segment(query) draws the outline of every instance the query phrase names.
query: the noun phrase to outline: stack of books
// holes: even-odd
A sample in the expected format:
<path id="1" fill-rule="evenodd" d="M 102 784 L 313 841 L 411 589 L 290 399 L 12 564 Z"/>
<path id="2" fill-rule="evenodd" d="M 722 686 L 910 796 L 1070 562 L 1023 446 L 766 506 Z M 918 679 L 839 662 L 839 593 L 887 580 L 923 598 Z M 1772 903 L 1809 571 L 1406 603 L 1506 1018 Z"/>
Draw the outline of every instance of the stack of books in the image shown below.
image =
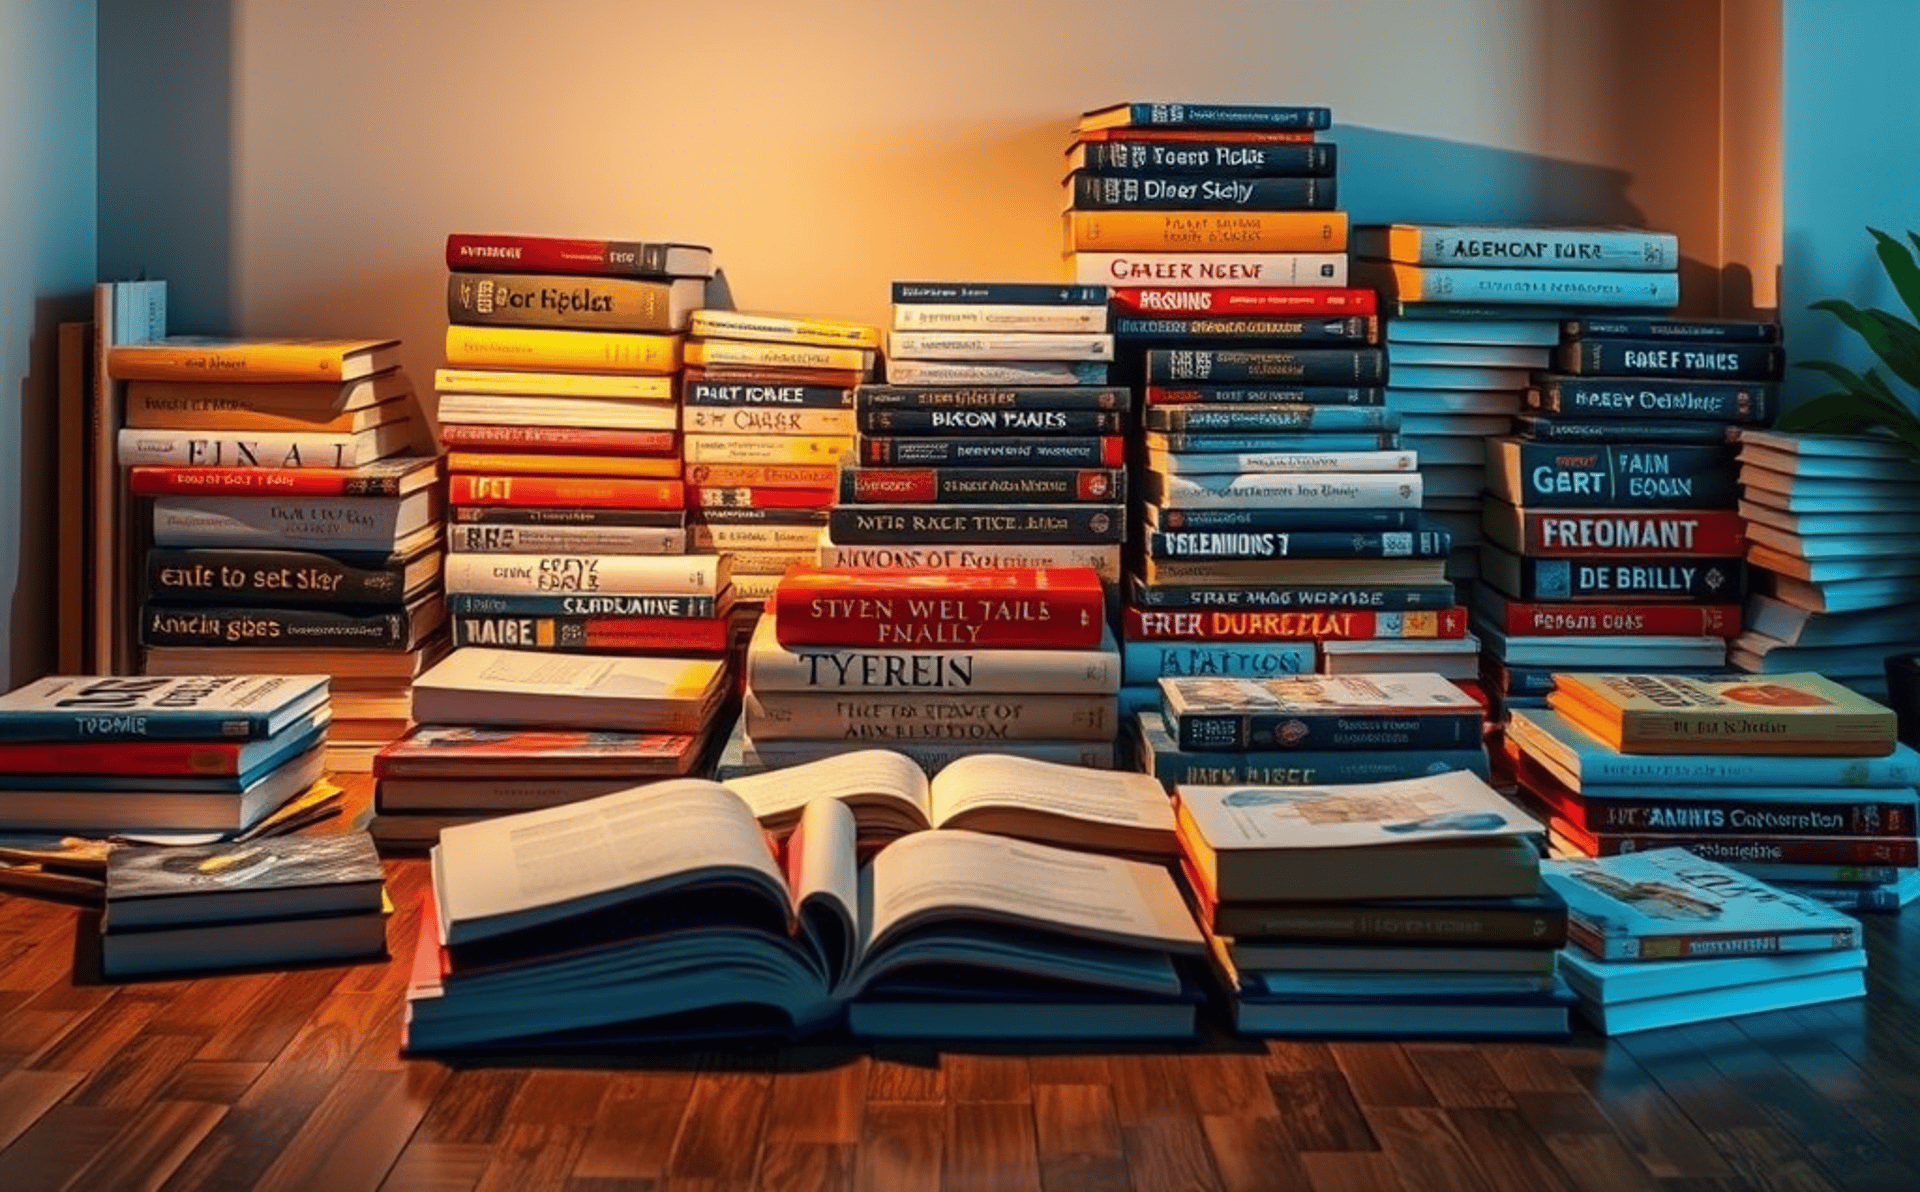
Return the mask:
<path id="1" fill-rule="evenodd" d="M 1867 959 L 1858 922 L 1831 908 L 1675 847 L 1598 860 L 1550 861 L 1543 866 L 1543 879 L 1567 904 L 1571 945 L 1561 955 L 1561 971 L 1579 999 L 1580 1012 L 1603 1034 L 1613 1035 L 1863 997 Z"/>
<path id="2" fill-rule="evenodd" d="M 1547 368 L 1558 337 L 1557 317 L 1586 307 L 1669 309 L 1678 302 L 1678 244 L 1673 235 L 1631 229 L 1494 225 L 1395 224 L 1363 227 L 1355 232 L 1356 278 L 1383 291 L 1390 376 L 1387 405 L 1401 415 L 1404 442 L 1420 454 L 1428 516 L 1455 534 L 1449 573 L 1463 583 L 1477 576 L 1485 439 L 1508 432 L 1530 375 Z"/>
<path id="3" fill-rule="evenodd" d="M 681 416 L 686 458 L 693 548 L 730 555 L 740 627 L 743 635 L 788 566 L 814 562 L 835 494 L 838 463 L 854 442 L 854 387 L 872 378 L 880 339 L 878 328 L 849 322 L 705 309 L 692 318 Z"/>
<path id="4" fill-rule="evenodd" d="M 339 834 L 184 847 L 128 846 L 114 848 L 107 859 L 105 904 L 100 937 L 102 975 L 111 978 L 178 976 L 206 971 L 385 959 L 387 920 L 392 908 L 386 897 L 383 870 L 372 843 L 364 831 Z"/>
<path id="5" fill-rule="evenodd" d="M 1200 988 L 1188 970 L 1203 942 L 1164 859 L 1173 850 L 1172 816 L 1163 792 L 1141 776 L 1083 771 L 1015 758 L 965 758 L 929 783 L 914 761 L 893 752 L 867 751 L 723 784 L 694 779 L 665 782 L 563 807 L 449 829 L 434 852 L 432 891 L 423 907 L 403 1044 L 410 1052 L 602 1044 L 609 1040 L 811 1034 L 843 1023 L 855 1036 L 933 1038 L 1192 1038 Z M 1154 853 L 1157 864 L 1079 850 L 1088 846 Z"/>
<path id="6" fill-rule="evenodd" d="M 183 337 L 114 346 L 108 360 L 115 377 L 128 381 L 126 423 L 117 450 L 134 495 L 149 499 L 151 533 L 138 618 L 145 674 L 164 675 L 329 673 L 336 679 L 327 764 L 334 770 L 366 770 L 374 752 L 406 731 L 405 683 L 444 649 L 446 609 L 441 593 L 443 492 L 438 460 L 408 453 L 425 433 L 393 340 L 218 340 Z"/>
<path id="7" fill-rule="evenodd" d="M 1541 893 L 1538 824 L 1470 772 L 1389 782 L 1329 786 L 1199 785 L 1176 787 L 1176 815 L 1187 880 L 1238 1031 L 1274 1035 L 1554 1035 L 1567 1033 L 1571 996 L 1556 977 L 1557 948 L 1566 938 L 1565 908 Z"/>
<path id="8" fill-rule="evenodd" d="M 452 505 L 448 578 L 454 645 L 551 650 L 724 649 L 725 609 L 668 600 L 659 604 L 631 597 L 719 598 L 725 574 L 713 557 L 683 560 L 688 548 L 674 375 L 680 366 L 682 335 L 714 269 L 709 249 L 686 244 L 585 241 L 525 236 L 454 234 L 448 237 L 448 367 L 438 375 L 440 431 L 449 448 Z"/>
<path id="9" fill-rule="evenodd" d="M 934 772 L 955 759 L 986 751 L 1079 766 L 1113 766 L 1119 659 L 1106 619 L 1105 590 L 1098 574 L 1088 568 L 916 571 L 887 571 L 797 567 L 783 577 L 749 647 L 743 713 L 719 765 L 723 777 L 825 758 L 855 745 L 881 745 L 900 750 Z"/>
<path id="10" fill-rule="evenodd" d="M 1743 427 L 1739 434 L 1740 512 L 1745 524 L 1746 554 L 1763 589 L 1749 599 L 1745 629 L 1731 644 L 1729 663 L 1752 673 L 1814 670 L 1878 701 L 1889 699 L 1885 660 L 1890 656 L 1920 652 L 1920 479 L 1903 447 L 1875 439 L 1789 434 Z"/>
<path id="11" fill-rule="evenodd" d="M 1489 775 L 1484 709 L 1473 694 L 1438 673 L 1263 678 L 1162 678 L 1160 708 L 1135 715 L 1132 726 L 1139 767 L 1169 786 L 1249 783 L 1277 786 L 1364 783 L 1468 771 L 1483 779 Z"/>
<path id="12" fill-rule="evenodd" d="M 1697 680 L 1656 674 L 1561 674 L 1547 710 L 1515 710 L 1504 744 L 1520 793 L 1546 816 L 1556 856 L 1607 857 L 1676 846 L 1847 910 L 1897 910 L 1920 893 L 1920 850 L 1915 824 L 1920 755 L 1895 741 L 1892 711 L 1815 674 Z"/>
<path id="13" fill-rule="evenodd" d="M 1726 665 L 1726 641 L 1740 632 L 1745 571 L 1739 556 L 1736 469 L 1728 428 L 1770 417 L 1782 358 L 1772 323 L 1596 317 L 1569 320 L 1556 357 L 1557 373 L 1541 375 L 1528 403 L 1548 413 L 1521 418 L 1522 433 L 1488 443 L 1486 533 L 1490 541 L 1474 603 L 1477 631 L 1485 642 L 1494 693 L 1506 707 L 1542 706 L 1553 671 L 1636 668 L 1710 672 Z M 1593 411 L 1636 408 L 1684 413 L 1690 417 L 1641 416 L 1613 422 Z M 1580 427 L 1581 444 L 1561 440 L 1568 425 Z M 1544 419 L 1554 437 L 1538 437 Z"/>

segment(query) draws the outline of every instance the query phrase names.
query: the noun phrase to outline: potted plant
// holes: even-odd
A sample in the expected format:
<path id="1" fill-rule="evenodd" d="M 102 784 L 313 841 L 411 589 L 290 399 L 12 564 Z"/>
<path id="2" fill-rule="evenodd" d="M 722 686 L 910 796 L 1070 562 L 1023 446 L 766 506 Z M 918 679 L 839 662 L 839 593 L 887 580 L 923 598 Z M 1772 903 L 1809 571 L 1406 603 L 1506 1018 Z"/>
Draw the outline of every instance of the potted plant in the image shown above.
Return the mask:
<path id="1" fill-rule="evenodd" d="M 1897 314 L 1878 308 L 1860 308 L 1840 298 L 1812 303 L 1810 309 L 1828 312 L 1858 336 L 1892 375 L 1893 382 L 1872 366 L 1863 375 L 1833 361 L 1802 361 L 1796 366 L 1818 372 L 1833 380 L 1836 388 L 1803 404 L 1779 418 L 1775 426 L 1782 431 L 1867 436 L 1897 443 L 1915 465 L 1915 477 L 1920 480 L 1920 419 L 1903 390 L 1920 392 L 1920 326 Z M 1920 654 L 1891 655 L 1885 662 L 1889 700 L 1898 716 L 1901 740 L 1920 748 Z M 1920 320 L 1920 265 L 1906 243 L 1869 227 L 1882 267 L 1908 312 Z M 1920 249 L 1920 233 L 1907 232 L 1914 249 Z"/>

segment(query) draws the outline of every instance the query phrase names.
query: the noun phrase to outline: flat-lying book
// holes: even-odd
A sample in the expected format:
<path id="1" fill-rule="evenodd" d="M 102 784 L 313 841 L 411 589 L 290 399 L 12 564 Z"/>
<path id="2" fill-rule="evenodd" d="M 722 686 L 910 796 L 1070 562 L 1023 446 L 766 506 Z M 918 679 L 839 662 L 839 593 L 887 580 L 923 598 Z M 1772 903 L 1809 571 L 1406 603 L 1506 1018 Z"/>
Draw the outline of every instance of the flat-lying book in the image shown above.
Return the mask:
<path id="1" fill-rule="evenodd" d="M 581 655 L 470 647 L 456 650 L 414 682 L 413 719 L 427 724 L 490 725 L 692 733 L 704 731 L 727 675 L 724 661 L 696 659 Z"/>
<path id="2" fill-rule="evenodd" d="M 930 828 L 967 829 L 1094 851 L 1169 856 L 1177 854 L 1172 806 L 1160 784 L 1148 775 L 1064 765 L 1003 754 L 980 754 L 955 760 L 929 781 L 919 762 L 890 750 L 862 750 L 768 773 L 729 779 L 724 785 L 745 800 L 764 826 L 780 834 L 796 828 L 808 803 L 820 798 L 839 799 L 852 810 L 861 840 L 894 838 Z"/>
<path id="3" fill-rule="evenodd" d="M 1060 998 L 1056 1020 L 1070 1019 L 1076 1003 L 1062 992 L 1078 990 L 1080 1002 L 1129 1001 L 1145 1013 L 1138 1020 L 1113 1019 L 1112 1033 L 1191 1034 L 1194 1009 L 1174 957 L 1200 953 L 1202 939 L 1168 871 L 1158 866 L 948 829 L 916 833 L 889 845 L 864 867 L 856 863 L 854 814 L 837 799 L 813 801 L 785 848 L 785 871 L 747 803 L 717 783 L 679 779 L 564 807 L 446 829 L 433 856 L 433 905 L 410 992 L 405 1045 L 414 1052 L 500 1046 L 720 1017 L 745 1030 L 800 1034 L 830 1026 L 856 998 L 884 1001 L 896 985 L 921 993 L 938 980 L 960 1001 L 977 985 L 975 1001 Z"/>
<path id="4" fill-rule="evenodd" d="M 107 860 L 104 929 L 107 933 L 187 924 L 281 919 L 328 914 L 377 913 L 381 910 L 384 875 L 370 839 L 359 832 L 336 835 L 263 839 L 203 846 L 131 846 L 112 849 Z"/>
<path id="5" fill-rule="evenodd" d="M 1762 753 L 1885 756 L 1896 747 L 1894 711 L 1815 673 L 1731 677 L 1706 681 L 1660 674 L 1557 674 L 1549 704 L 1568 720 L 1623 753 Z"/>
<path id="6" fill-rule="evenodd" d="M 25 685 L 0 697 L 0 739 L 18 741 L 257 740 L 274 736 L 326 707 L 329 681 L 323 675 L 227 674 L 170 677 L 50 676 Z"/>

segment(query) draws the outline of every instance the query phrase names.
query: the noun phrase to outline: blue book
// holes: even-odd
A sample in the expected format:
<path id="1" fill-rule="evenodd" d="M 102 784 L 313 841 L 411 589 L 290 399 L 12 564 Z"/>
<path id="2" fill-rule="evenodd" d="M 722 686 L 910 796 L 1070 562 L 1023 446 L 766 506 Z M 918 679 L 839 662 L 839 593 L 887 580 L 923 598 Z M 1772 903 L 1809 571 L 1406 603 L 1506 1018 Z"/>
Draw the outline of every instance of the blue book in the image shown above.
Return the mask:
<path id="1" fill-rule="evenodd" d="M 325 675 L 246 675 L 193 677 L 47 677 L 0 697 L 0 739 L 13 741 L 246 740 L 274 737 L 327 704 L 329 680 Z"/>
<path id="2" fill-rule="evenodd" d="M 1403 366 L 1441 366 L 1538 369 L 1547 367 L 1552 353 L 1545 347 L 1488 343 L 1406 343 L 1389 340 L 1386 347 L 1390 379 L 1396 379 Z"/>
<path id="3" fill-rule="evenodd" d="M 1160 694 L 1157 682 L 1150 680 L 1143 683 L 1136 683 L 1123 678 L 1124 685 L 1119 689 L 1117 697 L 1117 716 L 1121 723 L 1129 723 L 1134 717 L 1149 712 L 1157 718 L 1160 699 Z"/>
<path id="4" fill-rule="evenodd" d="M 1897 911 L 1920 899 L 1920 869 L 1905 869 L 1899 881 L 1869 884 L 1795 884 L 1788 887 L 1797 893 L 1846 911 Z"/>
<path id="5" fill-rule="evenodd" d="M 1867 961 L 1864 949 L 1707 959 L 1678 964 L 1656 961 L 1605 961 L 1588 956 L 1574 948 L 1560 953 L 1560 973 L 1581 999 L 1608 1004 L 1674 997 L 1767 982 L 1795 979 L 1865 968 Z"/>
<path id="6" fill-rule="evenodd" d="M 1920 575 L 1896 575 L 1875 578 L 1802 580 L 1780 577 L 1773 580 L 1777 590 L 1802 593 L 1809 602 L 1816 602 L 1823 614 L 1860 612 L 1920 601 Z"/>
<path id="7" fill-rule="evenodd" d="M 1314 673 L 1317 650 L 1312 641 L 1289 641 L 1238 643 L 1129 641 L 1122 646 L 1123 684 L 1146 684 L 1155 690 L 1154 708 L 1158 708 L 1158 679 L 1164 676 L 1220 676 L 1257 678 Z"/>
<path id="8" fill-rule="evenodd" d="M 1393 430 L 1399 425 L 1396 415 L 1382 407 L 1340 406 L 1226 406 L 1182 404 L 1151 406 L 1146 411 L 1144 422 L 1146 430 L 1193 434 L 1207 430 L 1233 434 L 1267 434 L 1313 432 L 1348 432 Z"/>
<path id="9" fill-rule="evenodd" d="M 1157 708 L 1136 714 L 1133 719 L 1138 764 L 1168 786 L 1197 785 L 1259 785 L 1282 786 L 1351 785 L 1433 776 L 1463 769 L 1485 780 L 1491 776 L 1484 746 L 1447 750 L 1369 750 L 1302 752 L 1193 753 L 1180 751 Z"/>
<path id="10" fill-rule="evenodd" d="M 1858 921 L 1828 906 L 1775 887 L 1678 847 L 1601 858 L 1549 861 L 1542 864 L 1542 880 L 1568 904 L 1570 939 L 1589 954 L 1605 960 L 1674 960 L 1788 952 L 1857 949 L 1862 945 Z"/>
<path id="11" fill-rule="evenodd" d="M 1889 512 L 1878 508 L 1868 511 L 1857 508 L 1845 511 L 1803 512 L 1781 511 L 1746 499 L 1740 506 L 1741 514 L 1758 528 L 1772 528 L 1798 537 L 1911 535 L 1920 532 L 1920 509 Z"/>
<path id="12" fill-rule="evenodd" d="M 1731 862 L 1728 867 L 1747 875 L 1770 883 L 1788 885 L 1805 882 L 1857 885 L 1882 885 L 1897 882 L 1911 870 L 1892 866 L 1876 865 L 1833 865 L 1766 862 Z"/>
<path id="13" fill-rule="evenodd" d="M 1459 687 L 1435 673 L 1348 676 L 1306 676 L 1263 679 L 1219 677 L 1162 678 L 1163 708 L 1169 731 L 1182 749 L 1204 752 L 1386 748 L 1413 749 L 1458 749 L 1480 744 L 1484 713 L 1479 703 Z"/>
<path id="14" fill-rule="evenodd" d="M 0 791 L 108 791 L 193 793 L 235 793 L 245 791 L 289 761 L 322 742 L 330 716 L 323 706 L 274 737 L 251 740 L 240 751 L 240 773 L 228 776 L 148 776 L 128 774 L 58 774 L 0 773 Z"/>
<path id="15" fill-rule="evenodd" d="M 1788 645 L 1816 647 L 1869 646 L 1877 643 L 1900 640 L 1920 626 L 1920 607 L 1896 606 L 1865 611 L 1858 614 L 1839 616 L 1813 613 L 1765 595 L 1753 595 L 1747 604 L 1747 628 Z"/>
<path id="16" fill-rule="evenodd" d="M 1516 392 L 1526 386 L 1532 371 L 1527 366 L 1510 367 L 1406 364 L 1394 363 L 1391 367 L 1391 380 L 1393 387 L 1401 389 L 1490 390 Z"/>
<path id="17" fill-rule="evenodd" d="M 1395 1037 L 1551 1037 L 1570 1033 L 1569 1013 L 1576 999 L 1564 981 L 1548 992 L 1503 997 L 1442 994 L 1377 1001 L 1350 999 L 1321 1000 L 1266 995 L 1258 986 L 1243 987 L 1232 1002 L 1234 1028 L 1244 1034 L 1293 1036 L 1368 1035 Z"/>
<path id="18" fill-rule="evenodd" d="M 1390 388 L 1386 391 L 1385 406 L 1404 414 L 1422 413 L 1443 414 L 1513 415 L 1518 413 L 1520 401 L 1516 394 L 1505 390 L 1434 390 Z"/>
<path id="19" fill-rule="evenodd" d="M 1399 317 L 1387 320 L 1384 334 L 1391 355 L 1394 344 L 1477 344 L 1546 347 L 1556 346 L 1559 341 L 1559 323 L 1551 318 L 1506 318 L 1482 320 L 1443 320 Z"/>
<path id="20" fill-rule="evenodd" d="M 1230 129 L 1318 131 L 1331 127 L 1331 109 L 1324 106 L 1289 106 L 1234 104 L 1205 104 L 1154 102 L 1129 102 L 1087 111 L 1079 119 L 1078 132 L 1115 128 L 1144 127 L 1197 129 Z"/>
<path id="21" fill-rule="evenodd" d="M 1510 268 L 1421 266 L 1359 260 L 1351 269 L 1352 285 L 1380 290 L 1383 296 L 1404 302 L 1478 303 L 1528 305 L 1575 304 L 1600 307 L 1630 307 L 1663 310 L 1672 308 L 1681 300 L 1678 272 L 1541 268 Z"/>
<path id="22" fill-rule="evenodd" d="M 1610 1036 L 1696 1023 L 1862 997 L 1866 991 L 1864 969 L 1854 969 L 1723 989 L 1607 1005 L 1582 999 L 1580 1012 L 1602 1033 Z"/>
<path id="23" fill-rule="evenodd" d="M 1516 714 L 1506 731 L 1515 744 L 1568 778 L 1574 790 L 1633 785 L 1720 785 L 1739 788 L 1849 787 L 1901 789 L 1920 785 L 1920 754 L 1902 744 L 1885 757 L 1825 757 L 1814 755 L 1779 756 L 1754 754 L 1694 755 L 1623 754 L 1581 730 L 1555 711 Z M 1743 788 L 1743 794 L 1758 797 L 1758 791 Z"/>
<path id="24" fill-rule="evenodd" d="M 1450 997 L 1459 999 L 1521 997 L 1553 993 L 1557 986 L 1556 977 L 1518 974 L 1449 972 L 1376 973 L 1372 972 L 1306 972 L 1254 970 L 1240 973 L 1245 982 L 1257 986 L 1266 997 L 1326 1001 L 1349 998 L 1369 1002 L 1414 998 Z"/>

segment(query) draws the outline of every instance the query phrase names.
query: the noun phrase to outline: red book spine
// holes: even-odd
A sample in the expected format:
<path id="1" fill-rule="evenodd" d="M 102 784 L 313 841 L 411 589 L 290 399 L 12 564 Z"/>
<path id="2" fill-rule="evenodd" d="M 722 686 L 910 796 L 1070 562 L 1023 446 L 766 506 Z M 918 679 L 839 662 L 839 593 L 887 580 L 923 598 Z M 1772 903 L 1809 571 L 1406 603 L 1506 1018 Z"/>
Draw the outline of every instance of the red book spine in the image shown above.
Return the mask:
<path id="1" fill-rule="evenodd" d="M 661 244 L 516 235 L 450 234 L 445 244 L 446 265 L 453 270 L 534 273 L 589 274 L 617 276 L 657 276 L 664 272 L 666 246 Z"/>
<path id="2" fill-rule="evenodd" d="M 774 594 L 776 636 L 782 645 L 923 648 L 1086 648 L 1098 645 L 1104 632 L 1104 595 L 1097 576 L 1089 568 L 1042 571 L 904 572 L 790 572 Z"/>
<path id="3" fill-rule="evenodd" d="M 727 618 L 697 619 L 592 617 L 584 619 L 585 648 L 683 650 L 702 653 L 723 653 L 730 647 L 732 619 Z"/>
<path id="4" fill-rule="evenodd" d="M 1910 867 L 1920 864 L 1920 843 L 1913 839 L 1746 836 L 1734 838 L 1706 835 L 1639 833 L 1593 833 L 1577 829 L 1565 821 L 1555 820 L 1555 827 L 1575 845 L 1592 856 L 1610 856 L 1680 846 L 1702 857 L 1724 863 L 1771 863 L 1824 865 L 1879 865 Z"/>
<path id="5" fill-rule="evenodd" d="M 130 491 L 138 496 L 209 495 L 368 496 L 388 496 L 400 493 L 396 477 L 367 477 L 350 470 L 139 466 L 129 469 Z"/>
<path id="6" fill-rule="evenodd" d="M 241 745 L 198 742 L 135 741 L 104 744 L 88 742 L 11 743 L 0 746 L 0 772 L 19 774 L 100 774 L 104 775 L 232 777 L 238 774 Z"/>
<path id="7" fill-rule="evenodd" d="M 1182 641 L 1241 642 L 1285 640 L 1456 639 L 1466 636 L 1467 611 L 1460 607 L 1404 612 L 1244 609 L 1182 609 L 1144 608 L 1128 605 L 1125 610 L 1124 633 L 1129 641 L 1174 640 Z"/>
<path id="8" fill-rule="evenodd" d="M 689 508 L 829 509 L 835 505 L 835 490 L 828 488 L 779 488 L 750 486 L 720 487 L 701 485 L 688 485 L 687 498 Z"/>
<path id="9" fill-rule="evenodd" d="M 1735 637 L 1741 630 L 1742 608 L 1736 604 L 1573 604 L 1506 601 L 1494 603 L 1489 610 L 1494 627 L 1511 636 L 1604 636 L 1625 635 Z"/>
<path id="10" fill-rule="evenodd" d="M 1743 521 L 1736 511 L 1670 511 L 1642 512 L 1599 510 L 1531 510 L 1521 512 L 1526 554 L 1549 557 L 1628 556 L 1635 555 L 1744 556 Z"/>
<path id="11" fill-rule="evenodd" d="M 1152 316 L 1176 317 L 1182 315 L 1373 315 L 1377 313 L 1377 294 L 1371 289 L 1306 287 L 1185 289 L 1185 288 L 1119 288 L 1112 291 L 1111 302 L 1123 312 Z"/>
<path id="12" fill-rule="evenodd" d="M 589 428 L 455 424 L 441 424 L 440 436 L 444 444 L 454 447 L 518 447 L 563 454 L 671 455 L 677 448 L 676 433 L 671 431 L 631 431 Z"/>
<path id="13" fill-rule="evenodd" d="M 836 465 L 790 465 L 687 464 L 683 467 L 685 480 L 689 485 L 713 487 L 831 489 L 836 481 L 838 470 Z"/>
<path id="14" fill-rule="evenodd" d="M 450 499 L 454 504 L 643 509 L 678 509 L 686 507 L 683 482 L 628 479 L 456 474 L 451 479 Z"/>

